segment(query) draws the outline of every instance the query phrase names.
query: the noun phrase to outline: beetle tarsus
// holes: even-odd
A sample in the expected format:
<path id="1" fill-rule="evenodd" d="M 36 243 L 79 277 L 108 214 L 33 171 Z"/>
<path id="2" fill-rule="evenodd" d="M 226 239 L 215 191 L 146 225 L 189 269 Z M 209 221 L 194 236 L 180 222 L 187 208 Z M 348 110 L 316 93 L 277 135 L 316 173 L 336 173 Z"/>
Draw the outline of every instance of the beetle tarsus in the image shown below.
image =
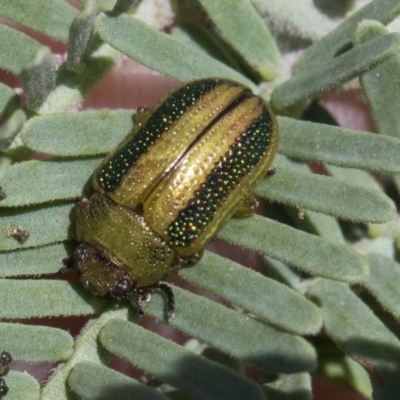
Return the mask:
<path id="1" fill-rule="evenodd" d="M 74 267 L 74 261 L 73 257 L 67 257 L 62 259 L 62 267 L 55 273 L 55 277 L 58 278 L 59 278 L 65 273 L 68 271 L 73 269 Z"/>
<path id="2" fill-rule="evenodd" d="M 3 351 L 0 356 L 0 376 L 5 376 L 9 371 L 9 365 L 12 361 L 12 356 L 7 351 Z M 9 389 L 5 382 L 3 378 L 0 378 L 0 395 L 1 397 L 6 395 L 7 394 Z"/>
<path id="3" fill-rule="evenodd" d="M 1 364 L 5 364 L 7 365 L 12 362 L 12 357 L 10 353 L 6 351 L 3 351 L 0 356 L 0 360 Z"/>
<path id="4" fill-rule="evenodd" d="M 174 316 L 175 312 L 175 303 L 174 294 L 172 288 L 166 284 L 162 283 L 157 283 L 156 287 L 164 292 L 167 298 L 167 318 L 169 322 Z"/>
<path id="5" fill-rule="evenodd" d="M 175 303 L 174 294 L 172 288 L 166 284 L 162 283 L 158 283 L 147 287 L 143 289 L 138 290 L 138 312 L 139 316 L 143 316 L 144 314 L 142 307 L 142 303 L 150 300 L 150 295 L 149 291 L 162 290 L 165 294 L 167 298 L 167 318 L 169 322 L 174 316 L 175 312 Z"/>
<path id="6" fill-rule="evenodd" d="M 0 395 L 1 397 L 5 396 L 8 392 L 9 389 L 7 385 L 6 384 L 6 383 L 3 378 L 0 378 Z"/>
<path id="7" fill-rule="evenodd" d="M 12 361 L 12 356 L 7 351 L 3 351 L 0 356 L 0 376 L 5 376 L 9 371 L 9 365 Z"/>
<path id="8" fill-rule="evenodd" d="M 267 174 L 265 175 L 270 176 L 271 176 L 275 175 L 276 171 L 276 167 L 272 167 L 267 170 Z"/>

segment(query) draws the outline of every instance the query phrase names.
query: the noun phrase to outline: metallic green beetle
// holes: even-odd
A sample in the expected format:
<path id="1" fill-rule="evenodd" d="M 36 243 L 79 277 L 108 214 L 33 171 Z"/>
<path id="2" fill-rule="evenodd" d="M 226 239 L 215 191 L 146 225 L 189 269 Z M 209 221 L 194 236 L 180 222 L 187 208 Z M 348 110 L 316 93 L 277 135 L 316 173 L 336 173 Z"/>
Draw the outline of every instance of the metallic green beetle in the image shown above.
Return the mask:
<path id="1" fill-rule="evenodd" d="M 114 151 L 109 154 L 94 173 L 94 193 L 88 198 L 82 198 L 76 207 L 76 227 L 77 239 L 81 243 L 74 253 L 74 259 L 84 285 L 100 296 L 123 298 L 138 292 L 139 302 L 146 298 L 148 290 L 158 288 L 165 290 L 168 297 L 168 314 L 170 319 L 175 311 L 172 289 L 159 282 L 165 275 L 200 259 L 205 245 L 212 240 L 221 228 L 231 217 L 251 215 L 254 201 L 252 192 L 255 186 L 265 175 L 276 151 L 278 135 L 277 122 L 267 103 L 244 86 L 231 80 L 214 78 L 194 81 L 182 86 L 164 98 L 150 111 L 141 115 L 138 125 Z"/>

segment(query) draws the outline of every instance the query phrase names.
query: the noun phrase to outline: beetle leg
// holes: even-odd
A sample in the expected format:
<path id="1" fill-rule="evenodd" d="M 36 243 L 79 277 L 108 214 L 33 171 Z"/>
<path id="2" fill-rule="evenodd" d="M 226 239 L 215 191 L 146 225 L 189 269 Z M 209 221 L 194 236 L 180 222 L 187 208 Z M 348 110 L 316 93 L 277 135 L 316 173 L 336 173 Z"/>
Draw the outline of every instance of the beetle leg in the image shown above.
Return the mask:
<path id="1" fill-rule="evenodd" d="M 1 355 L 0 356 L 0 363 L 4 365 L 7 365 L 13 361 L 12 357 L 10 353 L 6 351 L 2 351 Z"/>
<path id="2" fill-rule="evenodd" d="M 268 169 L 266 175 L 267 177 L 275 175 L 276 171 L 276 167 L 272 167 Z"/>
<path id="3" fill-rule="evenodd" d="M 142 297 L 138 297 L 138 307 L 137 309 L 139 317 L 141 317 L 145 314 L 144 313 L 142 306 L 142 301 L 144 301 L 140 298 Z"/>
<path id="4" fill-rule="evenodd" d="M 189 258 L 182 261 L 182 267 L 185 267 L 189 265 L 194 264 L 201 260 L 204 254 L 204 249 L 202 249 L 200 250 L 194 254 Z"/>
<path id="5" fill-rule="evenodd" d="M 167 313 L 168 321 L 169 321 L 174 317 L 175 311 L 175 302 L 174 295 L 173 291 L 171 287 L 163 283 L 159 283 L 155 285 L 155 287 L 163 291 L 165 294 L 167 298 Z"/>
<path id="6" fill-rule="evenodd" d="M 8 392 L 9 389 L 5 382 L 3 378 L 0 378 L 0 396 L 5 396 Z"/>
<path id="7" fill-rule="evenodd" d="M 71 257 L 67 257 L 62 259 L 62 267 L 56 272 L 55 276 L 58 278 L 62 275 L 68 271 L 72 270 L 76 270 L 76 266 L 81 258 L 85 255 L 85 247 L 81 245 L 79 245 L 75 250 L 72 256 Z M 87 198 L 83 198 L 81 199 L 85 199 Z"/>
<path id="8" fill-rule="evenodd" d="M 142 303 L 150 300 L 150 294 L 147 289 L 141 289 L 137 290 L 138 294 L 138 314 L 141 318 L 144 314 L 142 306 Z"/>
<path id="9" fill-rule="evenodd" d="M 240 200 L 239 201 L 236 207 L 235 212 L 233 216 L 235 218 L 247 218 L 253 215 L 254 211 L 258 206 L 259 205 L 258 201 L 255 197 L 255 196 L 252 195 L 247 197 Z"/>
<path id="10" fill-rule="evenodd" d="M 58 278 L 62 277 L 60 276 L 62 275 L 68 271 L 73 269 L 74 267 L 74 259 L 71 255 L 71 257 L 67 257 L 62 259 L 62 267 L 55 273 L 55 277 Z"/>
<path id="11" fill-rule="evenodd" d="M 139 316 L 143 316 L 144 314 L 142 307 L 142 303 L 146 301 L 150 300 L 150 296 L 149 291 L 158 290 L 162 290 L 165 294 L 167 298 L 167 318 L 169 322 L 174 316 L 175 312 L 175 303 L 174 294 L 172 288 L 166 284 L 162 283 L 158 283 L 153 285 L 137 290 L 138 294 L 138 312 Z"/>
<path id="12" fill-rule="evenodd" d="M 12 361 L 12 356 L 7 351 L 3 351 L 0 356 L 0 376 L 5 376 L 9 371 L 9 365 Z M 6 395 L 8 391 L 8 387 L 5 382 L 3 378 L 0 378 L 0 397 L 1 397 Z"/>
<path id="13" fill-rule="evenodd" d="M 9 371 L 9 367 L 8 363 L 0 363 L 0 376 L 3 376 L 7 375 Z"/>
<path id="14" fill-rule="evenodd" d="M 5 376 L 9 371 L 9 365 L 12 361 L 12 356 L 7 351 L 3 351 L 0 356 L 0 376 Z"/>

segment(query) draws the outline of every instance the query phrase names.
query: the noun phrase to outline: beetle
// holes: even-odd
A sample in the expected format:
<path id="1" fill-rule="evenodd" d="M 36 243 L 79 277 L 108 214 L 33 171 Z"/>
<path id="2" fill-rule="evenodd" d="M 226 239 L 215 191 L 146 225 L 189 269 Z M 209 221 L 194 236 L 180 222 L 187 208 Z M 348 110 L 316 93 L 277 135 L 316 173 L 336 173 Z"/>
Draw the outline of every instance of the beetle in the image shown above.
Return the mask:
<path id="1" fill-rule="evenodd" d="M 83 284 L 98 296 L 122 299 L 138 293 L 139 313 L 142 314 L 141 302 L 147 299 L 150 290 L 161 289 L 168 295 L 168 319 L 174 315 L 174 297 L 170 287 L 159 282 L 169 273 L 198 261 L 202 256 L 205 245 L 211 241 L 226 222 L 232 217 L 251 216 L 254 204 L 253 189 L 266 174 L 276 151 L 278 139 L 278 127 L 274 115 L 266 101 L 241 84 L 228 79 L 212 78 L 189 82 L 169 94 L 147 112 L 139 113 L 136 126 L 120 144 L 103 161 L 93 175 L 93 195 L 80 199 L 76 206 L 76 236 L 80 243 L 73 255 L 75 266 L 80 272 Z"/>

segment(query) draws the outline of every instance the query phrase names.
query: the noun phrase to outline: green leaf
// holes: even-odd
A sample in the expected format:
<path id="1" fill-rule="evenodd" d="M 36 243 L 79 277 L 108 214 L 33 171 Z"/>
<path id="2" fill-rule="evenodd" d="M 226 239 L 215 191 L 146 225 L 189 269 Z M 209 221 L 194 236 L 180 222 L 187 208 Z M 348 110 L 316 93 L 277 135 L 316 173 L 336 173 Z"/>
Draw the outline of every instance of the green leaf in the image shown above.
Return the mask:
<path id="1" fill-rule="evenodd" d="M 41 46 L 37 51 L 27 62 L 23 67 L 20 76 L 21 84 L 25 94 L 27 108 L 34 111 L 37 111 L 43 103 L 54 86 L 56 78 L 56 63 L 55 58 L 48 47 Z"/>
<path id="2" fill-rule="evenodd" d="M 133 7 L 137 6 L 140 1 L 141 0 L 116 0 L 115 5 L 113 9 L 114 12 L 122 13 L 125 12 L 129 12 L 129 10 Z"/>
<path id="3" fill-rule="evenodd" d="M 15 91 L 13 89 L 6 85 L 0 82 L 0 118 L 3 118 L 8 114 L 14 109 L 16 108 L 19 103 L 19 98 Z"/>
<path id="4" fill-rule="evenodd" d="M 396 216 L 396 209 L 393 201 L 381 191 L 371 189 L 361 185 L 350 184 L 345 181 L 330 177 L 314 174 L 310 172 L 306 173 L 278 164 L 276 174 L 263 180 L 255 190 L 256 194 L 270 200 L 309 210 L 320 212 L 337 217 L 353 221 L 368 222 L 386 222 Z"/>
<path id="5" fill-rule="evenodd" d="M 337 220 L 330 216 L 312 211 L 308 210 L 302 214 L 300 209 L 291 207 L 285 207 L 286 212 L 290 215 L 293 223 L 295 227 L 306 232 L 320 236 L 328 240 L 344 244 L 345 242 L 341 228 Z"/>
<path id="6" fill-rule="evenodd" d="M 66 2 L 61 0 L 35 0 L 35 2 L 19 0 L 8 0 L 4 2 L 0 2 L 0 15 L 4 18 L 25 26 L 52 38 L 65 42 L 67 41 L 69 27 L 73 19 L 78 12 L 77 10 Z"/>
<path id="7" fill-rule="evenodd" d="M 322 322 L 318 309 L 313 304 L 298 293 L 275 281 L 267 278 L 256 272 L 210 252 L 206 251 L 203 258 L 192 268 L 179 269 L 179 275 L 191 282 L 225 299 L 231 303 L 243 308 L 273 326 L 295 334 L 315 334 L 320 330 Z"/>
<path id="8" fill-rule="evenodd" d="M 400 295 L 399 291 L 400 279 L 400 266 L 395 262 L 393 260 L 378 254 L 369 254 L 365 256 L 370 269 L 370 279 L 362 283 L 367 289 L 378 301 L 381 304 L 382 308 L 394 316 L 398 320 L 400 320 Z"/>
<path id="9" fill-rule="evenodd" d="M 398 174 L 393 177 L 393 178 L 395 185 L 397 189 L 397 192 L 400 192 L 400 175 Z"/>
<path id="10" fill-rule="evenodd" d="M 109 17 L 103 14 L 98 17 L 96 25 L 99 33 L 104 41 L 124 54 L 141 64 L 180 81 L 185 81 L 215 76 L 233 79 L 255 90 L 254 84 L 240 74 L 218 61 L 206 55 L 201 51 L 159 31 L 134 18 L 124 14 Z M 132 38 L 140 38 L 140 40 L 132 40 Z"/>
<path id="11" fill-rule="evenodd" d="M 271 23 L 273 20 L 273 29 L 276 37 L 283 36 L 284 39 L 280 41 L 280 48 L 282 48 L 282 42 L 291 50 L 293 50 L 290 45 L 312 41 L 320 40 L 326 34 L 334 28 L 337 23 L 336 19 L 329 18 L 324 12 L 321 12 L 321 2 L 318 2 L 318 8 L 314 3 L 307 0 L 286 1 L 262 0 L 252 0 L 250 1 L 266 23 Z M 343 2 L 339 3 L 334 3 L 335 6 L 342 6 Z M 323 2 L 322 5 L 329 5 L 330 3 Z"/>
<path id="12" fill-rule="evenodd" d="M 101 162 L 99 158 L 69 161 L 43 161 L 33 160 L 15 164 L 7 169 L 1 180 L 1 185 L 7 196 L 0 204 L 3 207 L 8 207 L 23 206 L 42 203 L 54 200 L 74 199 L 82 195 L 82 190 L 88 182 L 91 175 Z"/>
<path id="13" fill-rule="evenodd" d="M 357 168 L 389 174 L 400 172 L 400 140 L 366 132 L 350 130 L 328 125 L 296 120 L 291 118 L 278 117 L 280 131 L 279 152 L 296 159 L 328 163 L 339 166 Z"/>
<path id="14" fill-rule="evenodd" d="M 75 365 L 69 375 L 68 382 L 73 392 L 77 394 L 80 398 L 87 400 L 107 400 L 111 399 L 126 400 L 130 400 L 136 398 L 146 400 L 165 400 L 169 399 L 154 389 L 143 384 L 135 380 L 104 366 L 92 362 L 82 361 Z"/>
<path id="15" fill-rule="evenodd" d="M 0 323 L 1 346 L 12 354 L 13 360 L 32 362 L 56 361 L 68 359 L 73 351 L 73 339 L 69 333 L 63 330 L 45 326 L 40 326 L 26 325 L 15 323 L 3 323 Z M 35 343 L 34 347 L 31 343 Z"/>
<path id="16" fill-rule="evenodd" d="M 75 315 L 87 315 L 99 313 L 104 306 L 104 302 L 98 298 L 94 298 L 81 284 L 75 284 L 64 281 L 48 280 L 32 280 L 26 279 L 22 280 L 0 279 L 0 302 L 4 305 L 0 310 L 0 318 L 15 319 L 23 318 Z"/>
<path id="17" fill-rule="evenodd" d="M 309 374 L 305 373 L 298 373 L 300 374 L 280 375 L 278 379 L 271 383 L 264 385 L 266 392 L 268 395 L 268 400 L 312 400 L 311 379 Z"/>
<path id="18" fill-rule="evenodd" d="M 27 373 L 23 372 L 10 371 L 7 375 L 5 379 L 6 383 L 9 388 L 8 394 L 6 398 L 17 400 L 40 400 L 40 387 L 39 382 Z"/>
<path id="19" fill-rule="evenodd" d="M 71 213 L 73 206 L 72 204 L 63 204 L 61 205 L 53 205 L 45 207 L 34 207 L 18 209 L 2 210 L 2 217 L 0 220 L 0 251 L 5 251 L 27 247 L 35 247 L 47 244 L 63 241 L 67 238 L 67 234 L 72 235 L 70 231 L 71 220 L 72 216 Z M 25 242 L 21 243 L 14 239 L 7 236 L 7 229 L 14 226 L 29 233 L 29 237 Z"/>
<path id="20" fill-rule="evenodd" d="M 374 238 L 379 238 L 380 236 L 385 237 L 393 238 L 399 241 L 400 237 L 400 218 L 398 215 L 395 219 L 384 224 L 368 224 L 368 233 L 369 237 Z"/>
<path id="21" fill-rule="evenodd" d="M 353 247 L 359 254 L 366 254 L 373 253 L 380 254 L 386 257 L 393 259 L 395 256 L 397 244 L 392 238 L 384 237 L 378 237 L 380 238 L 372 239 L 364 238 L 355 243 Z M 357 228 L 356 226 L 350 234 L 357 236 Z"/>
<path id="22" fill-rule="evenodd" d="M 174 286 L 173 290 L 175 298 L 176 308 L 175 317 L 169 321 L 169 326 L 179 330 L 189 336 L 193 336 L 231 356 L 245 361 L 266 370 L 277 372 L 292 373 L 309 371 L 315 368 L 316 355 L 312 346 L 302 338 L 270 327 L 248 316 Z M 143 304 L 143 311 L 153 316 L 158 320 L 165 321 L 164 309 L 166 304 L 164 298 L 159 294 L 153 296 L 150 302 Z"/>
<path id="23" fill-rule="evenodd" d="M 64 243 L 55 244 L 38 248 L 19 250 L 21 251 L 1 252 L 0 255 L 0 277 L 9 277 L 50 274 L 54 274 L 59 271 L 62 265 L 62 260 L 68 256 Z"/>
<path id="24" fill-rule="evenodd" d="M 361 365 L 351 358 L 342 354 L 329 339 L 323 337 L 320 341 L 321 353 L 319 369 L 316 371 L 316 375 L 325 381 L 328 380 L 333 382 L 341 386 L 350 387 L 360 394 L 364 395 L 366 399 L 372 399 L 372 388 L 369 376 L 365 369 Z"/>
<path id="25" fill-rule="evenodd" d="M 108 353 L 99 345 L 98 334 L 105 324 L 111 319 L 113 320 L 120 319 L 127 320 L 127 307 L 121 307 L 119 308 L 112 308 L 105 310 L 99 318 L 94 320 L 90 320 L 82 330 L 81 334 L 76 339 L 74 347 L 74 352 L 66 364 L 62 365 L 57 372 L 42 390 L 42 399 L 51 400 L 67 400 L 71 398 L 70 390 L 67 390 L 67 380 L 71 370 L 74 366 L 83 361 L 88 362 L 93 362 L 98 364 L 107 363 L 110 358 Z"/>
<path id="26" fill-rule="evenodd" d="M 263 266 L 262 271 L 263 275 L 267 276 L 290 287 L 303 294 L 304 293 L 303 274 L 299 271 L 297 271 L 288 265 L 281 262 L 268 256 L 263 256 L 265 263 Z"/>
<path id="27" fill-rule="evenodd" d="M 4 151 L 11 146 L 13 142 L 19 132 L 26 121 L 26 114 L 20 108 L 13 113 L 10 117 L 0 128 L 0 151 Z"/>
<path id="28" fill-rule="evenodd" d="M 215 35 L 210 29 L 190 21 L 183 21 L 172 28 L 171 33 L 172 36 L 192 46 L 218 60 L 236 70 L 241 71 L 239 64 L 232 54 L 230 52 L 226 45 L 220 37 Z"/>
<path id="29" fill-rule="evenodd" d="M 400 14 L 400 6 L 397 0 L 374 0 L 357 12 L 345 20 L 342 24 L 309 48 L 296 65 L 296 70 L 304 72 L 312 68 L 316 65 L 320 65 L 324 63 L 330 63 L 335 56 L 352 44 L 352 39 L 359 22 L 366 19 L 372 19 L 387 24 Z"/>
<path id="30" fill-rule="evenodd" d="M 400 120 L 398 110 L 400 106 L 400 99 L 399 95 L 400 87 L 400 81 L 399 77 L 400 67 L 400 55 L 395 56 L 368 72 L 360 76 L 360 81 L 374 119 L 378 132 L 385 135 L 400 138 Z M 384 26 L 375 21 L 363 21 L 357 30 L 355 40 L 356 45 L 360 45 L 376 37 L 383 36 L 387 31 Z"/>
<path id="31" fill-rule="evenodd" d="M 85 62 L 84 67 L 72 72 L 67 70 L 65 62 L 58 70 L 56 86 L 50 93 L 37 113 L 44 114 L 58 113 L 68 111 L 74 111 L 80 107 L 88 91 L 104 77 L 121 57 L 121 54 L 106 44 L 102 43 L 96 35 L 96 40 L 93 40 L 91 50 L 85 57 Z"/>
<path id="32" fill-rule="evenodd" d="M 36 151 L 59 156 L 84 156 L 102 154 L 107 153 L 116 147 L 123 138 L 132 130 L 133 126 L 132 115 L 133 111 L 117 111 L 104 110 L 100 111 L 85 111 L 77 113 L 65 113 L 46 115 L 30 119 L 25 125 L 21 133 L 21 137 L 26 146 Z"/>
<path id="33" fill-rule="evenodd" d="M 254 215 L 253 217 L 242 219 L 233 219 L 227 223 L 223 229 L 219 232 L 218 237 L 234 244 L 257 251 L 291 265 L 309 274 L 347 282 L 359 282 L 368 278 L 368 268 L 363 258 L 347 246 L 325 240 L 316 236 L 308 234 L 288 226 L 269 219 Z"/>
<path id="34" fill-rule="evenodd" d="M 278 74 L 280 62 L 280 55 L 274 40 L 266 25 L 255 11 L 250 2 L 245 0 L 237 0 L 233 6 L 231 0 L 198 0 L 202 5 L 218 28 L 221 35 L 243 58 L 248 65 L 255 71 L 256 71 L 266 80 L 273 80 Z"/>
<path id="35" fill-rule="evenodd" d="M 369 375 L 357 362 L 350 357 L 346 356 L 344 360 L 345 371 L 346 375 L 352 386 L 356 391 L 364 396 L 368 399 L 372 399 L 372 387 Z"/>
<path id="36" fill-rule="evenodd" d="M 314 296 L 321 308 L 323 315 L 325 330 L 328 335 L 343 351 L 362 365 L 373 378 L 372 383 L 374 387 L 374 399 L 395 399 L 400 391 L 400 382 L 398 378 L 398 373 L 400 365 L 400 343 L 398 339 L 351 290 L 347 285 L 325 280 L 317 280 L 310 290 L 310 295 Z"/>
<path id="37" fill-rule="evenodd" d="M 128 322 L 115 320 L 107 323 L 100 333 L 99 337 L 102 344 L 109 351 L 127 360 L 131 363 L 155 376 L 155 377 L 183 390 L 189 394 L 202 398 L 221 400 L 252 399 L 265 399 L 260 387 L 256 383 L 221 365 L 194 354 L 178 345 L 155 334 L 137 325 Z"/>
<path id="38" fill-rule="evenodd" d="M 338 167 L 328 164 L 324 166 L 327 172 L 332 176 L 338 179 L 340 179 L 352 185 L 362 185 L 367 187 L 376 191 L 377 190 L 381 191 L 381 187 L 371 174 L 367 172 L 361 170 L 348 168 Z"/>
<path id="39" fill-rule="evenodd" d="M 335 88 L 355 77 L 375 67 L 388 59 L 400 51 L 400 34 L 396 33 L 391 33 L 380 37 L 376 38 L 349 51 L 331 60 L 315 64 L 302 73 L 294 77 L 277 87 L 273 93 L 271 99 L 271 103 L 273 108 L 281 112 L 305 100 L 313 98 L 327 91 Z"/>
<path id="40" fill-rule="evenodd" d="M 81 63 L 84 55 L 88 47 L 89 42 L 92 37 L 95 21 L 97 11 L 96 6 L 96 0 L 87 0 L 84 9 L 76 16 L 72 22 L 69 32 L 67 64 L 67 68 L 71 71 L 75 71 Z"/>
<path id="41" fill-rule="evenodd" d="M 341 227 L 336 219 L 328 215 L 308 210 L 307 211 L 298 207 L 284 206 L 285 214 L 289 216 L 292 224 L 299 229 L 312 234 L 320 236 L 328 240 L 344 244 L 345 242 Z M 275 160 L 279 161 L 282 166 L 293 167 L 299 172 L 310 173 L 310 170 L 308 165 L 304 163 L 292 160 L 286 157 L 277 156 Z M 271 205 L 268 206 L 270 209 Z"/>
<path id="42" fill-rule="evenodd" d="M 41 46 L 37 41 L 18 31 L 7 26 L 0 24 L 0 36 L 2 39 L 0 42 L 0 68 L 17 75 L 21 72 L 22 68 Z M 14 50 L 18 49 L 18 51 Z"/>

